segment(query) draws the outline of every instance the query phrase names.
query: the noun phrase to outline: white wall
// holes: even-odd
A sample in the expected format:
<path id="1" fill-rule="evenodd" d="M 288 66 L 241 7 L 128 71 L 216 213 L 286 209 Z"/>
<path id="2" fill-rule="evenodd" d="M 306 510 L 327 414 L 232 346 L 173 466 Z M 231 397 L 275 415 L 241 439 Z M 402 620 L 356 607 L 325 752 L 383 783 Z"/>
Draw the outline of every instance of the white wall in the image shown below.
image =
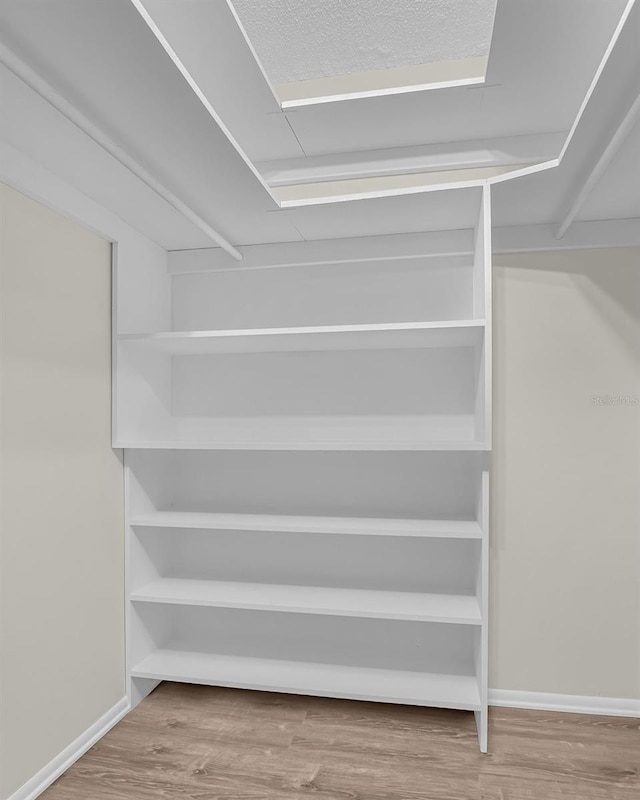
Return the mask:
<path id="1" fill-rule="evenodd" d="M 492 573 L 491 684 L 494 688 L 611 697 L 640 698 L 640 405 L 598 404 L 591 398 L 609 395 L 640 396 L 640 247 L 494 256 L 495 327 L 494 422 L 495 441 L 492 494 Z"/>
<path id="2" fill-rule="evenodd" d="M 2 412 L 1 423 L 2 622 L 1 691 L 2 758 L 0 798 L 6 799 L 124 696 L 123 563 L 123 478 L 121 456 L 110 448 L 111 364 L 111 244 L 11 189 L 0 185 L 2 206 L 0 256 Z"/>

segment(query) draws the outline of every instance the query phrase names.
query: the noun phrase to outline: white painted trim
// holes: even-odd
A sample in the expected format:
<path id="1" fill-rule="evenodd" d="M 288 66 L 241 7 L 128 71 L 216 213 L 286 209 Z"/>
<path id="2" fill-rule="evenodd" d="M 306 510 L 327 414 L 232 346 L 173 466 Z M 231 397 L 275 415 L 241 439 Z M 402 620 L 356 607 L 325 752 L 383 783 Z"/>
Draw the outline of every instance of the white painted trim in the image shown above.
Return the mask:
<path id="1" fill-rule="evenodd" d="M 489 689 L 489 706 L 540 710 L 571 713 L 578 713 L 598 715 L 628 717 L 640 717 L 640 699 L 574 695 L 494 689 Z"/>
<path id="2" fill-rule="evenodd" d="M 384 89 L 328 95 L 296 100 L 282 101 L 281 107 L 284 111 L 293 110 L 300 107 L 352 100 L 374 98 L 385 96 L 441 89 L 482 85 L 486 80 L 482 77 L 408 85 Z M 282 90 L 282 84 L 278 89 Z"/>
<path id="3" fill-rule="evenodd" d="M 401 185 L 394 188 L 386 187 L 378 187 L 369 191 L 359 191 L 358 186 L 364 182 L 369 180 L 383 184 L 386 179 L 363 179 L 351 182 L 347 181 L 337 183 L 354 184 L 355 191 L 346 191 L 341 194 L 322 196 L 301 197 L 296 199 L 279 199 L 279 206 L 283 209 L 370 199 L 375 199 L 426 193 L 436 191 L 445 191 L 458 189 L 481 188 L 486 184 L 485 170 L 455 170 L 447 173 L 429 173 L 425 176 L 400 176 L 403 180 Z M 463 180 L 450 179 L 457 172 L 478 173 L 480 177 Z M 332 184 L 322 183 L 316 185 L 319 191 L 331 191 Z M 293 190 L 300 187 L 280 187 L 274 191 L 282 195 L 284 188 L 292 190 L 288 194 L 293 195 Z M 448 177 L 441 183 L 437 182 L 444 175 Z M 417 185 L 409 185 L 417 180 Z"/>
<path id="4" fill-rule="evenodd" d="M 130 705 L 128 700 L 125 696 L 59 754 L 7 799 L 10 800 L 34 800 L 42 793 L 97 742 L 129 712 Z"/>
<path id="5" fill-rule="evenodd" d="M 486 180 L 491 184 L 514 179 L 538 172 L 559 167 L 577 128 L 627 20 L 636 0 L 629 0 L 623 12 L 587 91 L 569 132 L 566 137 L 557 158 L 516 168 L 493 176 L 487 176 Z M 456 188 L 456 183 L 448 182 L 438 186 L 430 186 L 417 189 L 408 187 L 392 189 L 382 189 L 378 192 L 345 193 L 341 196 L 322 196 L 295 200 L 285 199 L 276 192 L 282 208 L 364 199 L 372 197 L 385 197 L 443 188 Z M 330 98 L 320 98 L 323 102 L 327 100 L 345 100 L 357 95 L 347 95 Z M 469 186 L 471 182 L 463 181 L 458 186 Z M 310 101 L 306 100 L 295 104 L 306 104 Z M 310 102 L 319 102 L 317 98 Z M 369 96 L 367 93 L 360 96 Z M 373 96 L 381 93 L 375 92 Z"/>
<path id="6" fill-rule="evenodd" d="M 493 184 L 515 179 L 521 177 L 525 176 L 557 167 L 560 163 L 559 159 L 555 158 L 544 162 L 528 165 L 518 168 L 512 169 L 488 178 L 487 181 L 489 184 Z"/>
<path id="7" fill-rule="evenodd" d="M 453 189 L 460 189 L 483 186 L 489 179 L 498 175 L 522 173 L 521 165 L 506 165 L 409 174 L 403 173 L 315 183 L 297 184 L 274 187 L 273 192 L 281 208 L 293 208 L 303 206 L 388 197 Z"/>
<path id="8" fill-rule="evenodd" d="M 0 41 L 0 63 L 4 64 L 8 69 L 93 141 L 101 147 L 172 207 L 190 221 L 214 242 L 220 246 L 236 259 L 241 259 L 240 253 L 231 245 L 229 241 L 158 180 L 136 160 L 120 145 L 105 133 L 96 123 L 91 120 L 5 45 Z"/>
<path id="9" fill-rule="evenodd" d="M 269 196 L 277 203 L 268 185 L 240 145 L 225 124 L 207 97 L 161 31 L 144 5 L 143 0 L 130 0 L 142 18 L 185 80 L 203 106 L 252 173 L 263 187 Z M 235 15 L 234 9 L 229 5 L 230 12 Z"/>
<path id="10" fill-rule="evenodd" d="M 556 238 L 560 239 L 564 236 L 590 194 L 614 158 L 640 118 L 640 94 L 639 92 L 621 122 L 602 150 L 599 157 L 591 170 L 572 192 L 573 197 L 564 216 L 556 231 Z"/>
<path id="11" fill-rule="evenodd" d="M 504 172 L 487 178 L 490 184 L 511 180 L 538 172 L 558 167 L 561 163 L 615 46 L 636 0 L 629 0 L 616 27 L 571 127 L 564 141 L 558 157 Z M 364 199 L 372 197 L 385 197 L 431 190 L 435 188 L 455 188 L 457 184 L 448 182 L 439 187 L 430 186 L 418 189 L 406 187 L 402 189 L 382 189 L 378 192 L 346 193 L 341 196 L 313 197 L 307 200 L 283 200 L 280 195 L 280 204 L 282 208 Z M 349 94 L 326 98 L 315 98 L 311 100 L 295 101 L 292 105 L 304 105 L 310 102 L 325 102 L 335 100 L 353 99 L 354 97 L 377 96 L 388 92 L 369 92 L 371 93 Z M 416 87 L 403 89 L 400 91 L 413 91 Z M 468 181 L 457 185 L 463 186 L 469 185 Z M 288 104 L 283 103 L 283 108 Z M 433 86 L 425 88 L 437 88 Z"/>
<path id="12" fill-rule="evenodd" d="M 239 29 L 253 58 L 258 67 L 263 78 L 271 93 L 276 104 L 280 107 L 280 100 L 254 47 L 250 40 L 245 28 L 238 15 L 234 5 L 233 0 L 226 0 L 227 5 L 233 17 L 235 22 Z"/>
<path id="13" fill-rule="evenodd" d="M 628 0 L 612 36 L 582 102 L 577 114 L 569 131 L 559 156 L 559 162 L 561 162 L 568 148 L 597 85 L 627 20 L 635 4 L 636 0 Z"/>
<path id="14" fill-rule="evenodd" d="M 513 136 L 389 148 L 288 158 L 269 161 L 257 162 L 256 166 L 271 187 L 371 177 L 487 167 L 540 164 L 556 157 L 564 139 L 564 132 L 548 132 L 538 134 Z"/>
<path id="15" fill-rule="evenodd" d="M 459 188 L 471 185 L 480 185 L 478 181 L 460 179 L 468 176 L 453 173 L 453 181 L 444 172 L 441 177 L 446 181 L 438 186 L 428 185 L 431 179 L 424 179 L 419 186 L 405 185 L 402 181 L 394 186 L 381 185 L 374 190 L 367 191 L 361 186 L 341 186 L 342 193 L 324 195 L 324 189 L 316 187 L 315 196 L 309 197 L 284 196 L 273 191 L 264 177 L 240 146 L 152 19 L 144 5 L 144 0 L 131 1 L 221 131 L 274 202 L 281 208 L 293 208 L 301 206 L 395 196 L 439 189 Z M 160 196 L 236 259 L 241 257 L 240 250 L 229 243 L 224 237 L 177 197 L 115 142 L 6 47 L 0 46 L 0 57 L 11 70 L 29 85 Z M 558 166 L 566 151 L 636 0 L 628 0 L 617 26 L 557 158 L 511 170 L 502 174 L 484 177 L 490 184 L 516 178 Z M 274 91 L 239 21 L 231 0 L 227 0 L 227 5 L 272 93 Z M 422 88 L 435 88 L 430 86 L 393 87 L 383 92 L 412 91 Z M 349 94 L 342 97 L 335 97 L 330 99 L 348 99 L 357 95 Z M 389 170 L 385 167 L 385 174 L 390 175 Z M 387 74 L 393 70 L 382 70 Z"/>
<path id="16" fill-rule="evenodd" d="M 284 110 L 305 106 L 445 88 L 478 85 L 485 83 L 488 55 L 469 58 L 432 62 L 386 69 L 365 71 L 278 84 L 274 88 Z"/>

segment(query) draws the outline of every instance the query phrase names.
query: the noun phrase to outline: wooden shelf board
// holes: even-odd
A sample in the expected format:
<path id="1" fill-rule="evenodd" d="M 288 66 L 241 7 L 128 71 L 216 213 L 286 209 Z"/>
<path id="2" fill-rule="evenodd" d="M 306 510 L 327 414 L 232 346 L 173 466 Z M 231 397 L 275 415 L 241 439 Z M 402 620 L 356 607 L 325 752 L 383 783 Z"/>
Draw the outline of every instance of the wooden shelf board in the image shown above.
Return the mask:
<path id="1" fill-rule="evenodd" d="M 299 662 L 173 650 L 158 650 L 141 661 L 132 671 L 133 677 L 288 693 L 468 710 L 479 710 L 481 705 L 477 679 L 473 676 L 439 674 L 317 663 Z"/>
<path id="2" fill-rule="evenodd" d="M 131 594 L 131 601 L 138 602 L 217 607 L 339 616 L 477 625 L 482 623 L 477 597 L 469 595 L 452 595 L 311 586 L 172 578 L 165 577 L 149 583 Z"/>
<path id="3" fill-rule="evenodd" d="M 120 343 L 140 346 L 173 355 L 204 355 L 222 353 L 274 352 L 343 350 L 420 348 L 425 347 L 470 347 L 480 342 L 485 326 L 484 320 L 464 320 L 460 321 L 422 322 L 256 329 L 164 332 L 141 334 L 125 334 L 118 337 Z"/>
<path id="4" fill-rule="evenodd" d="M 157 511 L 133 516 L 129 521 L 130 525 L 138 527 L 214 530 L 228 531 L 232 530 L 249 531 L 335 534 L 464 539 L 482 539 L 482 531 L 478 522 L 471 520 L 443 520 L 306 516 L 259 514 L 182 512 L 176 511 Z"/>

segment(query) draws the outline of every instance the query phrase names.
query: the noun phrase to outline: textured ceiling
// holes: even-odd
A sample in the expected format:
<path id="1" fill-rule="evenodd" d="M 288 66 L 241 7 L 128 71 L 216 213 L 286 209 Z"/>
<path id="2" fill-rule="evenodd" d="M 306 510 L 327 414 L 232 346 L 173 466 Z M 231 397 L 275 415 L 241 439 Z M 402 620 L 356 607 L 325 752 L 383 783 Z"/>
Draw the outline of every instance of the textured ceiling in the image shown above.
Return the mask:
<path id="1" fill-rule="evenodd" d="M 496 0 L 231 0 L 270 79 L 275 84 L 445 60 L 459 59 L 487 55 L 489 51 Z"/>

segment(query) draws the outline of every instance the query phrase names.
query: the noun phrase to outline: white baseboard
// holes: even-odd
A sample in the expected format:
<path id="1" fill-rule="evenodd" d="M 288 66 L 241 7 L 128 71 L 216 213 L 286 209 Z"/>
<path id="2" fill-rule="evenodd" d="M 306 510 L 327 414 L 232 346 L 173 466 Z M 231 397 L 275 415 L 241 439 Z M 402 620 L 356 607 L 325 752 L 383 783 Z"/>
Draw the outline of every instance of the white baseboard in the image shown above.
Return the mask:
<path id="1" fill-rule="evenodd" d="M 634 699 L 558 694 L 495 689 L 489 691 L 489 705 L 493 706 L 588 714 L 629 717 L 640 717 L 640 700 Z"/>
<path id="2" fill-rule="evenodd" d="M 8 800 L 34 800 L 58 778 L 79 758 L 101 738 L 118 722 L 127 714 L 130 708 L 129 700 L 125 697 L 117 703 L 57 756 L 17 790 Z"/>

